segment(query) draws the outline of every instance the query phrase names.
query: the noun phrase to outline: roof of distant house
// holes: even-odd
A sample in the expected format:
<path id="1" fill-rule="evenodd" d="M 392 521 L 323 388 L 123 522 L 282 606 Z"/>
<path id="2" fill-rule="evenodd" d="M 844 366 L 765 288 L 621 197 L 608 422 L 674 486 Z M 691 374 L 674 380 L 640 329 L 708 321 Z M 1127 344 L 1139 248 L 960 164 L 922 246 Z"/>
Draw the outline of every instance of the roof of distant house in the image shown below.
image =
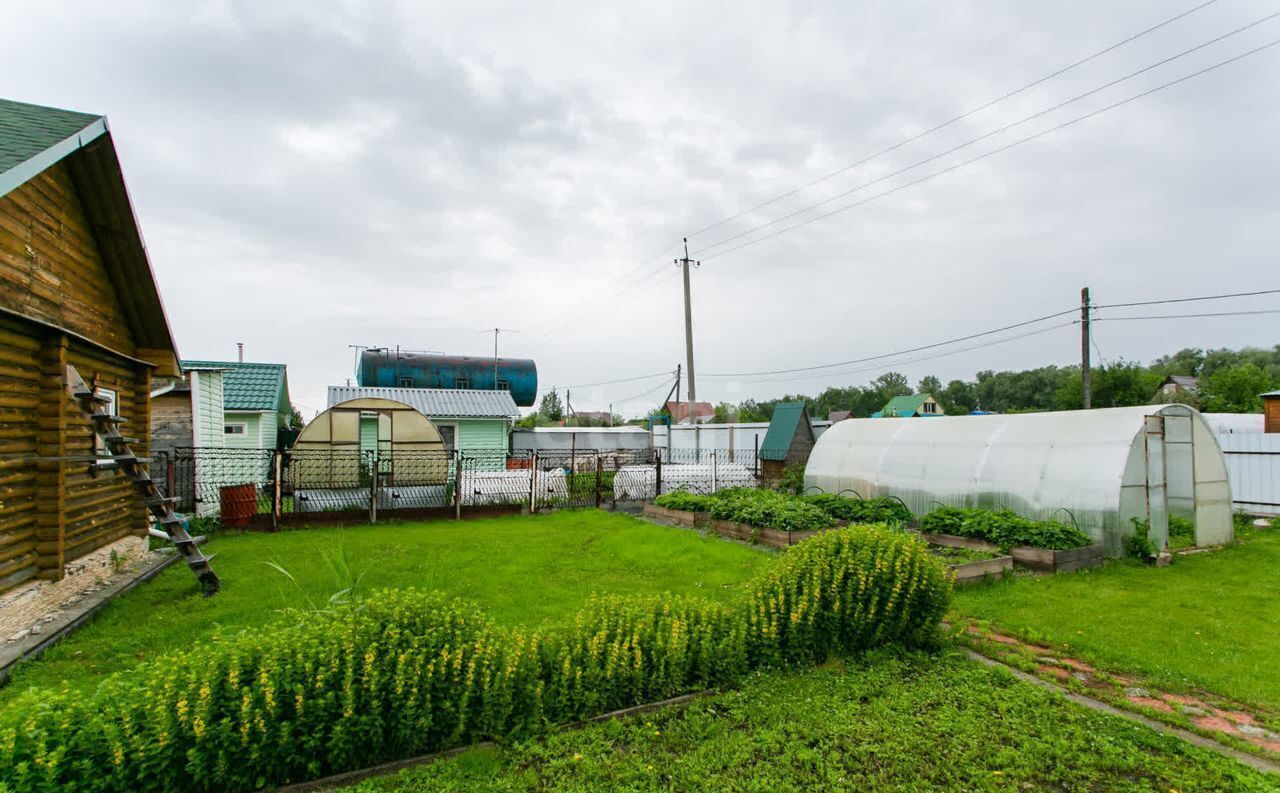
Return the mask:
<path id="1" fill-rule="evenodd" d="M 879 412 L 881 417 L 888 417 L 911 416 L 920 411 L 923 404 L 932 397 L 928 394 L 913 394 L 893 397 Z"/>
<path id="2" fill-rule="evenodd" d="M 376 398 L 396 401 L 410 406 L 429 418 L 500 418 L 513 419 L 519 417 L 519 411 L 509 390 L 434 389 L 386 387 L 330 386 L 328 390 L 328 408 L 343 402 L 361 398 Z"/>
<path id="3" fill-rule="evenodd" d="M 689 415 L 689 409 L 690 403 L 686 401 L 677 402 L 673 401 L 668 401 L 665 406 L 667 411 L 671 413 L 673 421 L 677 423 L 684 421 Z M 693 415 L 696 417 L 715 416 L 715 407 L 710 402 L 700 402 L 693 403 Z"/>
<path id="4" fill-rule="evenodd" d="M 182 365 L 184 371 L 201 370 L 223 370 L 223 410 L 274 411 L 289 411 L 286 365 L 274 363 L 253 363 L 183 360 Z"/>
<path id="5" fill-rule="evenodd" d="M 841 421 L 852 418 L 852 410 L 832 410 L 834 411 L 829 411 L 828 420 L 834 423 L 835 422 Z"/>
<path id="6" fill-rule="evenodd" d="M 1172 384 L 1179 388 L 1190 391 L 1195 391 L 1198 387 L 1198 378 L 1194 376 L 1174 375 L 1170 375 L 1163 381 L 1162 385 Z"/>

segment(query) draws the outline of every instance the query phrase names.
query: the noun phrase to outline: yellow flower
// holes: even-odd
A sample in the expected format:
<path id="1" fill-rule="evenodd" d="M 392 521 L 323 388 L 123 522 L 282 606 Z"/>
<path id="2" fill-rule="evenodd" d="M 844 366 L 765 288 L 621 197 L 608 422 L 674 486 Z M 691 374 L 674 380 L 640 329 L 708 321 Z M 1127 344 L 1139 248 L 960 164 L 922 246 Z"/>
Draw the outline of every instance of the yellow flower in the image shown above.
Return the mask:
<path id="1" fill-rule="evenodd" d="M 580 762 L 583 758 L 583 756 L 579 753 L 575 753 L 572 758 L 574 762 Z"/>

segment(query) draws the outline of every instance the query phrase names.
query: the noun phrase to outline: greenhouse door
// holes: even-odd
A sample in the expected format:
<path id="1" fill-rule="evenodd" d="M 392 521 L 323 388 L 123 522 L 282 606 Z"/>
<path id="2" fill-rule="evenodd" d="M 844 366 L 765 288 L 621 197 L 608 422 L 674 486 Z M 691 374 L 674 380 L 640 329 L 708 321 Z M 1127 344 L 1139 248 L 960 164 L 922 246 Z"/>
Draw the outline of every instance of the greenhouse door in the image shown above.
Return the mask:
<path id="1" fill-rule="evenodd" d="M 1158 415 L 1145 417 L 1146 485 L 1147 507 L 1147 515 L 1149 527 L 1148 537 L 1159 552 L 1166 550 L 1168 545 L 1168 500 L 1166 446 L 1165 441 L 1165 417 Z"/>

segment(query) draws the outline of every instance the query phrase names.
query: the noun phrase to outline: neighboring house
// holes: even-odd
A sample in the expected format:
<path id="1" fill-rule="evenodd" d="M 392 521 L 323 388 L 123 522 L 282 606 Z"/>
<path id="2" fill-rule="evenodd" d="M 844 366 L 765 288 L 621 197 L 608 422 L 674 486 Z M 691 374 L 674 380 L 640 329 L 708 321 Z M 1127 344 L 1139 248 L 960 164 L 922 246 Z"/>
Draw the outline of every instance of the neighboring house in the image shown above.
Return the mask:
<path id="1" fill-rule="evenodd" d="M 576 423 L 580 426 L 607 426 L 611 424 L 612 418 L 611 414 L 606 411 L 574 411 L 569 418 L 569 420 Z"/>
<path id="2" fill-rule="evenodd" d="M 668 401 L 665 406 L 666 410 L 671 414 L 673 423 L 679 424 L 689 423 L 690 403 L 686 401 L 679 402 Z M 693 423 L 708 423 L 713 421 L 715 416 L 715 406 L 708 402 L 694 402 L 692 407 Z"/>
<path id="3" fill-rule="evenodd" d="M 261 449 L 276 449 L 279 430 L 288 426 L 291 409 L 285 364 L 206 361 L 182 361 L 183 370 L 196 374 L 201 371 L 221 370 L 221 399 L 224 441 L 222 445 L 226 448 Z M 203 408 L 214 413 L 210 400 L 203 403 Z"/>
<path id="4" fill-rule="evenodd" d="M 181 449 L 225 447 L 225 423 L 223 401 L 223 382 L 224 370 L 218 367 L 203 368 L 184 364 L 186 370 L 182 378 L 158 384 L 151 392 L 152 405 L 150 431 L 152 454 L 173 456 Z"/>
<path id="5" fill-rule="evenodd" d="M 834 423 L 852 418 L 852 411 L 848 410 L 834 410 L 829 411 L 828 420 L 832 423 Z"/>
<path id="6" fill-rule="evenodd" d="M 62 579 L 70 562 L 123 538 L 146 535 L 149 517 L 131 481 L 115 467 L 93 463 L 106 452 L 80 405 L 65 391 L 68 365 L 108 400 L 107 408 L 130 422 L 126 427 L 148 427 L 152 377 L 179 375 L 176 350 L 105 117 L 0 99 L 0 435 L 5 453 L 0 465 L 0 591 L 32 578 Z M 148 451 L 145 436 L 132 446 L 140 456 Z"/>
<path id="7" fill-rule="evenodd" d="M 519 411 L 509 391 L 342 386 L 330 386 L 328 390 L 328 407 L 359 398 L 387 399 L 409 405 L 430 420 L 440 432 L 445 448 L 469 452 L 508 452 L 511 428 L 519 416 Z M 377 417 L 370 417 L 361 421 L 362 437 L 366 422 L 376 438 Z"/>
<path id="8" fill-rule="evenodd" d="M 816 441 L 816 435 L 803 402 L 778 403 L 774 409 L 768 429 L 759 451 L 764 479 L 772 481 L 781 478 L 784 469 L 789 466 L 806 464 Z"/>
<path id="9" fill-rule="evenodd" d="M 1164 380 L 1159 387 L 1152 401 L 1154 403 L 1187 403 L 1196 404 L 1198 396 L 1198 378 L 1191 376 L 1170 375 Z"/>
<path id="10" fill-rule="evenodd" d="M 895 397 L 890 400 L 883 408 L 872 415 L 873 418 L 890 417 L 913 417 L 940 416 L 945 414 L 944 410 L 931 394 L 915 394 Z"/>

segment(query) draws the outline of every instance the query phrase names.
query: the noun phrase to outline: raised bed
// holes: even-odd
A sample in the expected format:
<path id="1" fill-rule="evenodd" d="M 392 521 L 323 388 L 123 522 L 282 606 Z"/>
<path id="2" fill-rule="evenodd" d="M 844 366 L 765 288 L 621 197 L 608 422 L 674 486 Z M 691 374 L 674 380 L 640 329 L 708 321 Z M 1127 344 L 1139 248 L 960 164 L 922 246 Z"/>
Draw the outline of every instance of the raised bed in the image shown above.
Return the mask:
<path id="1" fill-rule="evenodd" d="M 1013 560 L 1011 556 L 1000 556 L 990 559 L 948 565 L 954 572 L 954 585 L 961 586 L 977 583 L 989 579 L 996 580 L 1004 578 L 1012 568 Z"/>
<path id="2" fill-rule="evenodd" d="M 645 503 L 642 513 L 644 517 L 671 523 L 675 525 L 691 528 L 706 526 L 711 517 L 706 513 L 669 509 L 650 503 Z"/>
<path id="3" fill-rule="evenodd" d="M 1015 547 L 1010 549 L 1010 554 L 1015 564 L 1034 570 L 1049 572 L 1068 572 L 1101 565 L 1104 561 L 1102 545 L 1096 544 L 1067 550 L 1055 550 L 1027 547 Z"/>
<path id="4" fill-rule="evenodd" d="M 1009 555 L 1015 564 L 1028 569 L 1045 572 L 1068 572 L 1101 565 L 1104 561 L 1102 545 L 1097 544 L 1074 549 L 1056 550 L 1021 546 L 1010 548 Z M 979 539 L 943 534 L 921 533 L 920 538 L 933 545 L 991 552 L 999 552 L 998 546 L 991 542 Z"/>

